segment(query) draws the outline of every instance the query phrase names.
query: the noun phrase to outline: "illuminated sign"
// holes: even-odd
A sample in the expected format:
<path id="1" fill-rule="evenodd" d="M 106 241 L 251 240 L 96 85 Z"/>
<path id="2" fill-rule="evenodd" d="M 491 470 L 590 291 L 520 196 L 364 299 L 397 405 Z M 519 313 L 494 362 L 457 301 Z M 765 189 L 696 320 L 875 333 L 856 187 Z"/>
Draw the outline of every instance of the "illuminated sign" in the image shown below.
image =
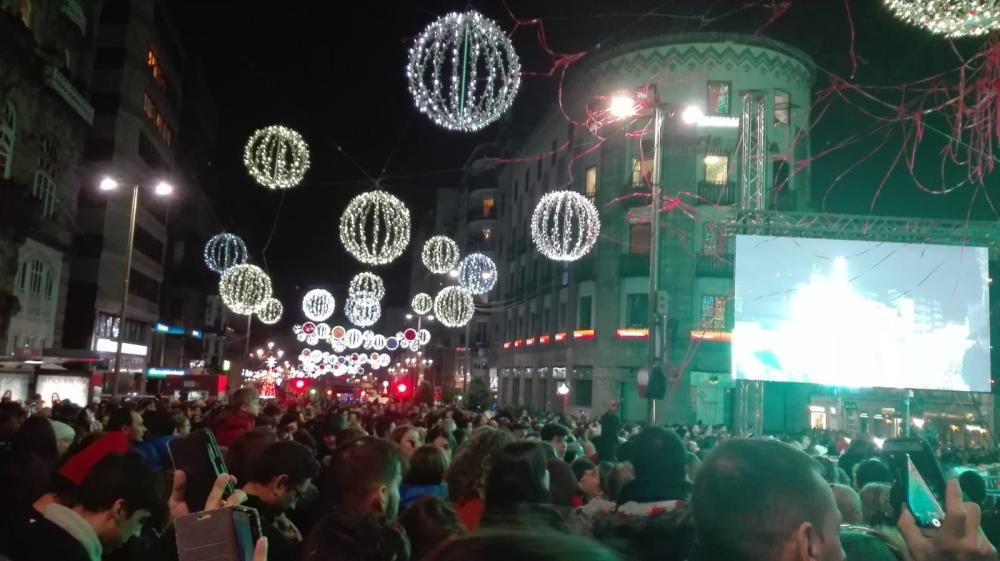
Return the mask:
<path id="1" fill-rule="evenodd" d="M 198 330 L 191 330 L 190 334 L 192 337 L 199 338 L 199 339 L 203 337 L 203 335 L 202 331 Z"/>
<path id="2" fill-rule="evenodd" d="M 555 333 L 554 338 L 556 342 L 560 342 L 565 340 L 566 338 L 566 333 L 564 332 L 558 332 L 560 333 Z"/>
<path id="3" fill-rule="evenodd" d="M 625 328 L 616 330 L 616 338 L 621 339 L 644 339 L 648 338 L 649 334 L 648 328 Z"/>
<path id="4" fill-rule="evenodd" d="M 526 345 L 529 346 L 533 346 L 535 343 L 535 338 L 533 337 L 531 338 L 526 339 Z"/>
<path id="5" fill-rule="evenodd" d="M 187 373 L 184 369 L 161 368 L 149 367 L 146 372 L 147 377 L 154 378 L 160 378 L 168 376 L 183 376 Z"/>
<path id="6" fill-rule="evenodd" d="M 518 348 L 522 347 L 523 343 L 523 341 L 521 340 L 515 340 L 513 344 L 514 348 Z"/>
<path id="7" fill-rule="evenodd" d="M 719 128 L 738 128 L 740 123 L 739 118 L 733 117 L 719 116 L 703 115 L 696 121 L 696 126 L 700 127 Z"/>
<path id="8" fill-rule="evenodd" d="M 595 329 L 583 329 L 581 330 L 575 330 L 573 333 L 573 339 L 587 340 L 595 338 Z"/>
<path id="9" fill-rule="evenodd" d="M 94 349 L 101 352 L 115 353 L 118 347 L 117 342 L 113 340 L 105 338 L 99 338 Z M 122 346 L 122 353 L 127 355 L 146 356 L 147 354 L 147 347 L 144 345 L 140 345 L 128 343 L 124 343 Z"/>
<path id="10" fill-rule="evenodd" d="M 230 360 L 226 359 L 224 360 L 223 361 L 223 371 L 229 371 L 231 367 L 231 363 Z"/>
<path id="11" fill-rule="evenodd" d="M 539 343 L 541 344 L 545 344 L 549 343 L 550 339 L 550 335 L 544 335 L 539 337 Z"/>
<path id="12" fill-rule="evenodd" d="M 503 348 L 505 349 L 509 349 L 511 346 L 511 342 L 508 341 L 503 343 Z"/>
<path id="13" fill-rule="evenodd" d="M 690 340 L 710 341 L 729 342 L 732 340 L 732 336 L 731 332 L 710 330 L 692 330 L 690 333 Z"/>

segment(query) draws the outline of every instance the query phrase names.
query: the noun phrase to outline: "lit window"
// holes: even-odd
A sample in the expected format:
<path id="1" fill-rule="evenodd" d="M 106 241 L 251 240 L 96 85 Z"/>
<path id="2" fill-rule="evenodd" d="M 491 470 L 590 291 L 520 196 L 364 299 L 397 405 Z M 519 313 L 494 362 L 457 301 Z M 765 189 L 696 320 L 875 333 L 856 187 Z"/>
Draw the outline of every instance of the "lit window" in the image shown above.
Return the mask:
<path id="1" fill-rule="evenodd" d="M 721 295 L 704 295 L 702 301 L 701 328 L 709 330 L 723 330 L 727 329 L 727 315 L 728 297 Z"/>
<path id="2" fill-rule="evenodd" d="M 168 146 L 172 144 L 172 131 L 163 115 L 159 110 L 149 94 L 145 92 L 144 97 L 144 111 L 151 122 L 155 127 Z"/>
<path id="3" fill-rule="evenodd" d="M 42 216 L 49 219 L 55 214 L 56 193 L 55 170 L 55 149 L 50 139 L 42 139 L 40 152 L 33 184 L 33 196 L 42 203 Z"/>
<path id="4" fill-rule="evenodd" d="M 493 217 L 493 213 L 495 205 L 495 199 L 491 197 L 492 198 L 487 198 L 482 201 L 482 216 L 486 218 Z"/>
<path id="5" fill-rule="evenodd" d="M 629 245 L 630 253 L 634 255 L 649 255 L 650 251 L 650 241 L 651 229 L 649 223 L 640 223 L 636 224 L 631 224 L 630 233 L 630 243 Z"/>
<path id="6" fill-rule="evenodd" d="M 483 240 L 487 241 L 489 240 L 491 236 L 492 230 L 490 227 L 483 227 L 481 230 Z"/>
<path id="7" fill-rule="evenodd" d="M 632 184 L 635 185 L 643 184 L 650 175 L 652 170 L 652 159 L 646 159 L 632 158 Z"/>
<path id="8" fill-rule="evenodd" d="M 711 154 L 704 157 L 705 171 L 705 181 L 709 183 L 724 184 L 728 182 L 728 156 L 722 155 Z"/>
<path id="9" fill-rule="evenodd" d="M 12 172 L 14 144 L 16 136 L 16 111 L 12 102 L 9 101 L 4 105 L 2 114 L 0 114 L 0 177 L 5 179 L 10 177 Z"/>
<path id="10" fill-rule="evenodd" d="M 731 114 L 731 83 L 727 81 L 709 81 L 707 87 L 707 94 L 706 113 L 709 115 L 723 115 L 727 116 Z"/>
<path id="11" fill-rule="evenodd" d="M 585 195 L 592 201 L 596 198 L 597 188 L 597 166 L 591 166 L 586 169 L 585 174 Z"/>
<path id="12" fill-rule="evenodd" d="M 159 86 L 165 90 L 167 89 L 167 83 L 165 73 L 154 50 L 150 47 L 147 52 L 147 66 L 153 79 Z"/>
<path id="13" fill-rule="evenodd" d="M 790 121 L 790 95 L 786 92 L 776 90 L 774 100 L 774 124 L 777 125 L 782 124 L 787 125 Z"/>

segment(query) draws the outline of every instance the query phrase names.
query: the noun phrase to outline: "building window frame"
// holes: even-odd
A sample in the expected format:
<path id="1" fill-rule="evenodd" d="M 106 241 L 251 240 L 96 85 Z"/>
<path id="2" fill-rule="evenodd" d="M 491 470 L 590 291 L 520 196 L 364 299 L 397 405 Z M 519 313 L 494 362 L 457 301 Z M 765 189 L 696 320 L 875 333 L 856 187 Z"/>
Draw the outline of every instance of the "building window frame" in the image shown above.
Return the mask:
<path id="1" fill-rule="evenodd" d="M 586 168 L 584 178 L 585 178 L 584 185 L 584 194 L 592 203 L 596 200 L 598 189 L 598 166 L 594 165 Z"/>
<path id="2" fill-rule="evenodd" d="M 724 185 L 728 183 L 729 179 L 729 154 L 710 154 L 705 155 L 703 159 L 704 181 L 716 185 Z"/>
<path id="3" fill-rule="evenodd" d="M 54 217 L 57 198 L 56 167 L 56 147 L 50 138 L 46 137 L 41 140 L 37 168 L 34 176 L 32 190 L 33 196 L 42 203 L 42 215 L 45 219 Z"/>
<path id="4" fill-rule="evenodd" d="M 706 107 L 705 114 L 711 116 L 730 116 L 732 113 L 732 82 L 727 80 L 708 80 L 706 86 Z"/>
<path id="5" fill-rule="evenodd" d="M 3 105 L 3 110 L 0 114 L 0 178 L 9 179 L 13 172 L 13 163 L 17 132 L 17 111 L 13 101 L 9 100 Z"/>

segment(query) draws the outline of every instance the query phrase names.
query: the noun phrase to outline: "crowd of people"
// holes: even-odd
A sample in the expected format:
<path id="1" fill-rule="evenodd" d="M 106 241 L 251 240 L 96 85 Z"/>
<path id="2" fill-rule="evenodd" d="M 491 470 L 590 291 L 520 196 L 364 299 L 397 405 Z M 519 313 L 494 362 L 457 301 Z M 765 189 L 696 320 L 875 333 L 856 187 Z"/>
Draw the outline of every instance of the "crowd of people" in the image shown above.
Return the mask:
<path id="1" fill-rule="evenodd" d="M 252 389 L 240 389 L 224 403 L 186 403 L 152 399 L 135 402 L 107 401 L 84 408 L 64 401 L 49 408 L 5 400 L 0 409 L 0 560 L 178 559 L 174 520 L 187 514 L 238 504 L 257 509 L 263 534 L 254 554 L 255 561 L 484 561 L 520 559 L 543 561 L 840 561 L 972 561 L 996 559 L 993 506 L 982 478 L 972 470 L 946 485 L 943 526 L 932 534 L 918 527 L 905 505 L 897 513 L 890 500 L 891 475 L 870 438 L 809 433 L 783 439 L 734 437 L 724 426 L 695 425 L 664 427 L 621 422 L 615 403 L 597 419 L 509 410 L 482 412 L 407 404 L 346 404 L 328 400 L 263 402 Z M 205 504 L 186 504 L 187 474 L 173 468 L 168 443 L 198 430 L 210 430 L 224 455 L 228 473 L 220 475 Z"/>

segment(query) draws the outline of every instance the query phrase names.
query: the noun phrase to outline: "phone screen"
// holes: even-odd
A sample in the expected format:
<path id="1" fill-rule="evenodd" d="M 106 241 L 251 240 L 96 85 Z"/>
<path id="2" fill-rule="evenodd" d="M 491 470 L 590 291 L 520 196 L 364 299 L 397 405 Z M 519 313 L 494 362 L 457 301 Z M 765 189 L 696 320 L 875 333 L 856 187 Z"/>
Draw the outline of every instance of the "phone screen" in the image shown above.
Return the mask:
<path id="1" fill-rule="evenodd" d="M 910 458 L 907 453 L 907 495 L 906 502 L 918 525 L 923 528 L 940 528 L 944 517 L 944 513 L 938 501 Z"/>
<path id="2" fill-rule="evenodd" d="M 248 512 L 237 510 L 233 514 L 233 520 L 236 537 L 236 542 L 240 555 L 240 561 L 252 561 L 253 555 L 256 540 L 254 535 L 253 522 Z"/>

